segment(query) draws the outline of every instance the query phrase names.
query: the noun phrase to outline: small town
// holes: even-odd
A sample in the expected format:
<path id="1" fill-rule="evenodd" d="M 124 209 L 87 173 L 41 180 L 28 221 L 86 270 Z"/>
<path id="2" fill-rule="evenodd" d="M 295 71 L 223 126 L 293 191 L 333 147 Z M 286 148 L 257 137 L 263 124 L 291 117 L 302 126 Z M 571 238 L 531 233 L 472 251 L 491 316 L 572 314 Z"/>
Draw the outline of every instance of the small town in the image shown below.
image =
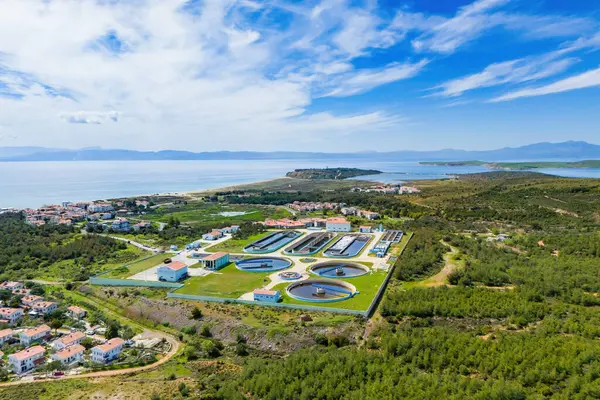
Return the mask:
<path id="1" fill-rule="evenodd" d="M 120 368 L 124 365 L 143 365 L 157 361 L 157 357 L 166 352 L 170 345 L 162 338 L 150 338 L 135 334 L 130 327 L 121 325 L 96 313 L 89 313 L 86 309 L 62 300 L 58 293 L 45 293 L 44 287 L 31 281 L 20 282 L 7 281 L 0 283 L 0 295 L 2 299 L 0 310 L 0 357 L 6 360 L 0 368 L 0 373 L 5 379 L 13 373 L 18 379 L 27 380 L 68 375 L 77 375 L 92 371 Z"/>

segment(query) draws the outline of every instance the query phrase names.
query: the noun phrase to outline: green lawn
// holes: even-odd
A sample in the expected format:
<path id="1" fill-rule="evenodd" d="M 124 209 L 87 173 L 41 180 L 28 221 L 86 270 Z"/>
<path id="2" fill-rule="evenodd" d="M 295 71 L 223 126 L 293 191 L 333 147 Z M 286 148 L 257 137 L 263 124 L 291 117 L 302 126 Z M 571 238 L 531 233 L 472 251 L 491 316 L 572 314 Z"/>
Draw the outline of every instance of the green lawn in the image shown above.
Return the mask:
<path id="1" fill-rule="evenodd" d="M 147 214 L 147 218 L 154 221 L 167 222 L 171 216 L 175 217 L 184 223 L 213 223 L 217 224 L 222 223 L 231 223 L 238 224 L 245 221 L 261 221 L 267 218 L 283 218 L 291 215 L 284 207 L 263 206 L 255 205 L 251 206 L 247 205 L 228 204 L 218 203 L 207 203 L 201 202 L 191 202 L 184 206 L 166 207 L 168 206 L 161 207 L 153 214 Z M 240 215 L 223 215 L 220 213 L 245 213 Z"/>
<path id="2" fill-rule="evenodd" d="M 140 272 L 160 264 L 169 256 L 165 254 L 158 254 L 142 261 L 131 263 L 133 264 L 124 265 L 111 271 L 101 277 L 105 278 L 126 278 Z"/>
<path id="3" fill-rule="evenodd" d="M 273 272 L 246 272 L 237 269 L 234 263 L 230 263 L 222 269 L 215 273 L 202 277 L 191 277 L 185 280 L 183 288 L 177 290 L 176 293 L 215 297 L 230 298 L 237 298 L 243 294 L 264 286 L 266 282 L 263 281 Z"/>
<path id="4" fill-rule="evenodd" d="M 352 299 L 336 302 L 326 303 L 306 302 L 297 300 L 290 297 L 286 294 L 285 290 L 290 283 L 286 282 L 278 285 L 273 289 L 281 291 L 284 304 L 295 304 L 331 308 L 347 309 L 351 310 L 366 311 L 373 300 L 379 288 L 383 282 L 386 276 L 386 272 L 379 271 L 371 274 L 367 274 L 362 276 L 348 279 L 339 279 L 354 285 L 359 292 Z"/>
<path id="5" fill-rule="evenodd" d="M 263 238 L 272 233 L 273 232 L 266 232 L 254 235 L 253 235 L 246 239 L 229 239 L 216 245 L 210 246 L 204 249 L 207 251 L 212 252 L 217 252 L 221 251 L 231 253 L 243 253 L 243 248 L 255 241 Z"/>

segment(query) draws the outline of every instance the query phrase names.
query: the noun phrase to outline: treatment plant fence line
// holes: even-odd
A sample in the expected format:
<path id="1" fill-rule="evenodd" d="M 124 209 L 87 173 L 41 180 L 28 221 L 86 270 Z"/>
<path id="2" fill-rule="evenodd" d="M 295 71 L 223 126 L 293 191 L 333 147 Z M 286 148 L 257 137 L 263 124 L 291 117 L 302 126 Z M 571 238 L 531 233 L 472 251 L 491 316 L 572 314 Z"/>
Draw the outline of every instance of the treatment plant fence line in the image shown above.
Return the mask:
<path id="1" fill-rule="evenodd" d="M 390 280 L 396 265 L 396 261 L 390 268 L 384 280 L 366 311 L 355 310 L 336 308 L 293 304 L 260 302 L 236 299 L 184 294 L 174 293 L 174 291 L 183 287 L 183 284 L 157 281 L 146 281 L 112 278 L 102 278 L 101 276 L 112 271 L 105 271 L 90 278 L 91 285 L 111 286 L 150 287 L 171 288 L 167 295 L 168 298 L 180 299 L 197 301 L 252 305 L 255 306 L 266 306 L 311 311 L 318 311 L 354 315 L 358 315 L 369 318 L 375 310 Z M 408 243 L 412 238 L 415 233 L 411 233 L 402 251 L 398 254 L 398 258 L 402 255 Z M 150 256 L 123 266 L 128 266 L 145 260 L 154 256 Z"/>
<path id="2" fill-rule="evenodd" d="M 282 303 L 272 303 L 235 299 L 183 294 L 174 293 L 173 290 L 166 294 L 168 298 L 172 298 L 198 301 L 213 302 L 238 304 L 242 304 L 256 306 L 264 306 L 284 308 L 294 309 L 308 311 L 314 311 L 338 313 L 366 316 L 367 315 L 365 311 L 345 309 L 312 306 Z"/>
<path id="3" fill-rule="evenodd" d="M 378 305 L 382 295 L 386 289 L 390 279 L 395 269 L 397 260 L 390 268 L 383 282 L 379 288 L 377 292 L 365 314 L 365 317 L 370 317 L 375 310 Z M 406 247 L 412 238 L 414 234 L 412 231 L 407 239 L 406 243 L 397 257 L 400 258 L 404 251 Z"/>

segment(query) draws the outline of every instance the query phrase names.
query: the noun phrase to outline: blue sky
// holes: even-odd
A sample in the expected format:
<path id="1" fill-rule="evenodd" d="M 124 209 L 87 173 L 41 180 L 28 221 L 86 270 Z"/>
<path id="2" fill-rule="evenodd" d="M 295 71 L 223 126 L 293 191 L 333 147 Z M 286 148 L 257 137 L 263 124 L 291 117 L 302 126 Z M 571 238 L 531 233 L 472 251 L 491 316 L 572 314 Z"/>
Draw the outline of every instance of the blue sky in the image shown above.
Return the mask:
<path id="1" fill-rule="evenodd" d="M 76 0 L 6 0 L 0 7 L 0 147 L 29 145 L 71 148 L 94 146 L 148 150 L 177 149 L 200 151 L 225 150 L 300 150 L 345 151 L 458 148 L 487 149 L 545 141 L 584 140 L 600 144 L 600 8 L 594 1 L 524 0 L 412 0 L 315 1 L 253 0 L 114 0 L 110 1 Z"/>

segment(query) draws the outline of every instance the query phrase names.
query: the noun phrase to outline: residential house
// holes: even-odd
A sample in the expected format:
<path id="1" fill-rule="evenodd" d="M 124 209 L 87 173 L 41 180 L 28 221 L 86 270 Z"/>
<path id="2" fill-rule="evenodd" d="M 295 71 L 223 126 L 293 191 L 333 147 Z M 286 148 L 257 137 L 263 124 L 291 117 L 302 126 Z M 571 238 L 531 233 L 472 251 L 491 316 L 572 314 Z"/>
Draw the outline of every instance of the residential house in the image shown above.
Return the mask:
<path id="1" fill-rule="evenodd" d="M 58 308 L 58 304 L 54 302 L 42 301 L 38 301 L 40 302 L 35 302 L 31 307 L 31 308 L 34 312 L 46 315 L 52 312 Z"/>
<path id="2" fill-rule="evenodd" d="M 41 296 L 33 295 L 28 295 L 21 298 L 21 302 L 23 306 L 27 307 L 31 307 L 35 303 L 43 301 L 43 299 Z"/>
<path id="3" fill-rule="evenodd" d="M 111 228 L 115 231 L 123 232 L 127 232 L 131 229 L 130 224 L 130 222 L 125 218 L 118 218 L 113 221 Z"/>
<path id="4" fill-rule="evenodd" d="M 1 346 L 5 343 L 13 338 L 13 335 L 14 333 L 12 329 L 3 329 L 5 330 L 0 330 L 0 346 Z"/>
<path id="5" fill-rule="evenodd" d="M 329 232 L 351 232 L 351 225 L 349 221 L 342 217 L 333 217 L 327 219 L 326 226 L 326 230 Z"/>
<path id="6" fill-rule="evenodd" d="M 100 213 L 113 211 L 114 209 L 112 205 L 108 203 L 96 203 L 94 204 L 90 204 L 87 209 L 89 213 Z"/>
<path id="7" fill-rule="evenodd" d="M 0 319 L 2 319 L 7 320 L 10 325 L 14 325 L 17 321 L 23 317 L 24 313 L 23 309 L 18 308 L 14 308 L 4 307 L 0 309 Z"/>
<path id="8" fill-rule="evenodd" d="M 209 241 L 217 240 L 223 237 L 223 233 L 219 230 L 214 230 L 210 232 L 203 235 L 202 238 L 204 240 L 211 240 Z"/>
<path id="9" fill-rule="evenodd" d="M 345 207 L 340 209 L 341 213 L 346 216 L 350 216 L 357 215 L 359 211 L 357 208 L 353 207 Z"/>
<path id="10" fill-rule="evenodd" d="M 28 371 L 33 369 L 41 364 L 45 361 L 44 355 L 45 349 L 41 346 L 37 345 L 22 351 L 9 355 L 8 360 L 16 374 L 20 374 Z"/>
<path id="11" fill-rule="evenodd" d="M 12 294 L 14 295 L 21 296 L 29 295 L 31 291 L 30 289 L 20 288 L 22 289 L 18 289 L 12 290 Z"/>
<path id="12" fill-rule="evenodd" d="M 61 350 L 70 346 L 77 345 L 81 343 L 86 337 L 84 333 L 80 331 L 75 331 L 60 338 L 53 342 L 52 346 L 56 350 Z"/>
<path id="13" fill-rule="evenodd" d="M 224 233 L 231 234 L 238 231 L 241 228 L 237 225 L 231 225 L 233 226 L 228 226 L 220 229 L 220 231 Z"/>
<path id="14" fill-rule="evenodd" d="M 51 328 L 44 324 L 35 328 L 27 329 L 19 333 L 19 337 L 20 343 L 24 346 L 28 346 L 35 342 L 38 342 L 50 336 Z"/>
<path id="15" fill-rule="evenodd" d="M 209 255 L 202 260 L 205 268 L 212 270 L 217 270 L 223 267 L 228 264 L 230 260 L 229 253 L 222 252 L 218 252 Z"/>
<path id="16" fill-rule="evenodd" d="M 148 221 L 143 221 L 133 225 L 133 230 L 137 232 L 143 229 L 147 229 L 152 227 L 152 223 Z"/>
<path id="17" fill-rule="evenodd" d="M 168 264 L 164 264 L 157 269 L 157 273 L 159 281 L 176 282 L 187 277 L 188 275 L 188 266 L 182 262 L 176 261 Z"/>
<path id="18" fill-rule="evenodd" d="M 51 358 L 54 361 L 60 361 L 64 365 L 69 365 L 78 362 L 82 360 L 85 349 L 82 345 L 77 344 L 72 346 L 65 348 L 52 355 Z"/>
<path id="19" fill-rule="evenodd" d="M 90 359 L 94 362 L 103 364 L 111 361 L 117 358 L 122 351 L 125 341 L 120 338 L 114 338 L 109 340 L 104 344 L 93 347 Z"/>
<path id="20" fill-rule="evenodd" d="M 279 300 L 281 296 L 280 292 L 276 290 L 258 289 L 253 290 L 253 295 L 254 301 L 261 301 L 266 302 L 277 303 Z"/>
<path id="21" fill-rule="evenodd" d="M 0 285 L 0 290 L 8 290 L 12 292 L 14 290 L 22 289 L 25 285 L 21 282 L 7 281 L 6 282 L 2 282 Z"/>
<path id="22" fill-rule="evenodd" d="M 378 213 L 365 210 L 361 210 L 359 215 L 369 220 L 374 220 L 379 218 L 380 216 Z"/>
<path id="23" fill-rule="evenodd" d="M 70 316 L 75 319 L 83 319 L 87 315 L 87 311 L 84 309 L 80 307 L 76 306 L 69 306 L 67 309 Z"/>

